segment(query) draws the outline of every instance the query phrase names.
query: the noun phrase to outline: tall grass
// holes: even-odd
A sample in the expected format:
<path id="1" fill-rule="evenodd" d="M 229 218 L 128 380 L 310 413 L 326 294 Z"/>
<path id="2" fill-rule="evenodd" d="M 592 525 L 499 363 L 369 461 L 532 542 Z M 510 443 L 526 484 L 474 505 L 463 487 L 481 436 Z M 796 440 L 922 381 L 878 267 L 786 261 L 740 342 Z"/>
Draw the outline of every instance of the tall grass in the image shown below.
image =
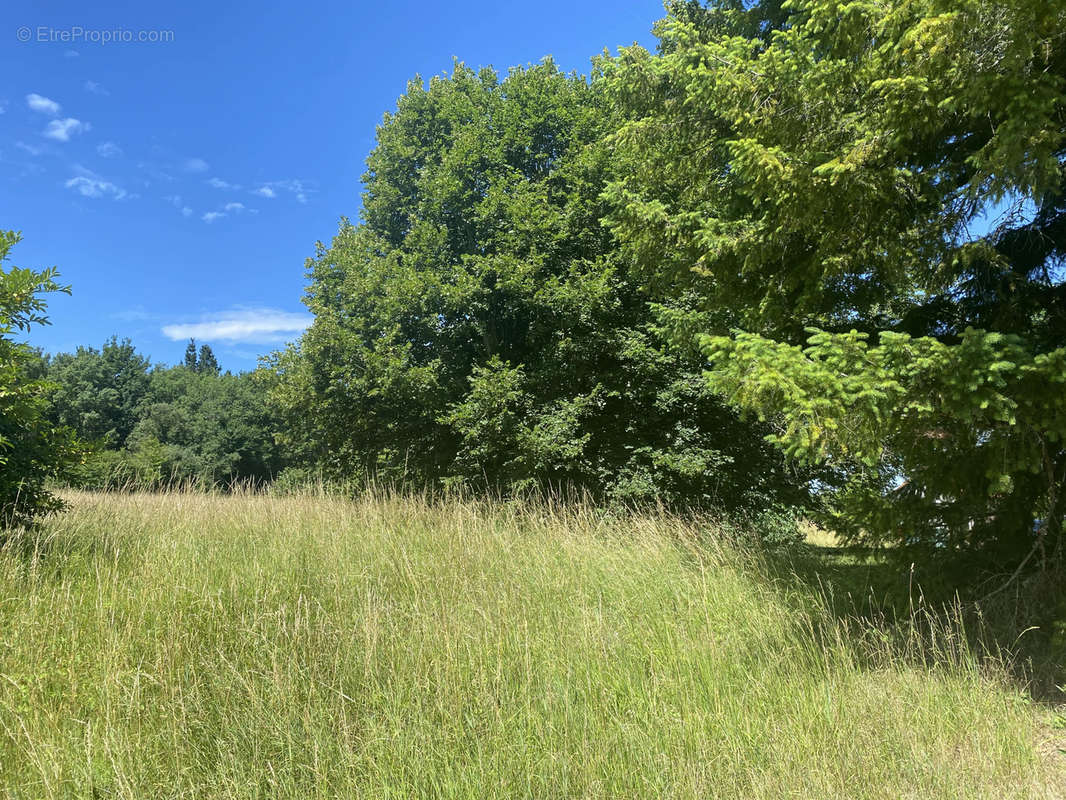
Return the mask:
<path id="1" fill-rule="evenodd" d="M 11 537 L 0 552 L 0 791 L 10 798 L 110 797 L 137 798 L 493 797 L 993 798 L 1054 796 L 1059 778 L 1037 745 L 1037 710 L 991 665 L 972 656 L 960 631 L 947 628 L 923 639 L 920 659 L 873 630 L 857 630 L 821 612 L 816 598 L 789 598 L 764 577 L 757 558 L 721 541 L 711 526 L 659 517 L 604 520 L 579 507 L 432 502 L 373 494 L 352 502 L 328 497 L 170 495 L 72 494 L 73 508 L 37 533 Z"/>

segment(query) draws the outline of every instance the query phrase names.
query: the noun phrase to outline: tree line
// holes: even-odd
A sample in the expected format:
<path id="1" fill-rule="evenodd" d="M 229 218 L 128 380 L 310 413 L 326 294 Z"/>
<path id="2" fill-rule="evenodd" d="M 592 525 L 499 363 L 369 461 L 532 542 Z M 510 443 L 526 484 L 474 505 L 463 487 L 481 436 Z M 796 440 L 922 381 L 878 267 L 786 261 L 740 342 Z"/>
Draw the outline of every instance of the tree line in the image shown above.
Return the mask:
<path id="1" fill-rule="evenodd" d="M 538 489 L 577 490 L 598 502 L 808 515 L 851 542 L 888 546 L 903 558 L 962 556 L 985 570 L 1018 569 L 1062 561 L 1066 466 L 1066 190 L 1066 1 L 934 0 L 844 3 L 834 0 L 671 2 L 653 53 L 637 46 L 595 59 L 591 76 L 562 73 L 550 59 L 502 75 L 456 63 L 450 75 L 414 81 L 380 125 L 367 163 L 361 212 L 309 260 L 306 302 L 315 320 L 298 342 L 266 357 L 256 376 L 229 378 L 248 391 L 248 419 L 260 420 L 289 466 L 340 481 L 358 477 L 504 493 Z M 171 461 L 214 477 L 281 465 L 262 439 L 245 455 L 232 442 L 202 446 L 205 429 L 168 419 L 212 414 L 210 380 L 186 365 L 149 376 L 154 398 L 116 430 L 115 447 L 132 454 L 156 445 L 188 449 Z M 177 400 L 187 381 L 197 400 Z M 56 430 L 75 423 L 51 412 Z"/>
<path id="2" fill-rule="evenodd" d="M 79 347 L 76 352 L 41 357 L 39 371 L 49 386 L 43 415 L 51 425 L 72 430 L 86 450 L 78 464 L 67 472 L 67 480 L 80 488 L 152 488 L 184 484 L 221 487 L 234 482 L 264 483 L 276 478 L 284 464 L 281 447 L 275 442 L 274 419 L 254 373 L 222 373 L 210 346 L 189 342 L 183 361 L 175 366 L 153 365 L 137 351 L 130 340 L 110 339 L 101 348 Z"/>
<path id="3" fill-rule="evenodd" d="M 175 486 L 225 487 L 236 482 L 262 484 L 276 479 L 286 463 L 282 446 L 276 442 L 275 419 L 255 373 L 222 373 L 209 344 L 198 348 L 190 341 L 184 360 L 175 366 L 153 364 L 137 351 L 130 340 L 113 337 L 100 348 L 80 347 L 75 352 L 50 355 L 24 347 L 19 349 L 23 417 L 19 433 L 24 438 L 7 446 L 3 454 L 33 455 L 46 465 L 48 450 L 54 451 L 50 467 L 35 473 L 40 480 L 51 477 L 67 485 L 83 489 L 160 488 Z M 20 505 L 19 518 L 28 519 L 34 505 L 25 494 L 15 503 L 20 486 L 13 483 L 4 499 L 7 512 Z M 23 475 L 22 492 L 28 486 L 26 470 L 8 467 L 5 474 Z M 48 497 L 41 483 L 40 497 Z"/>

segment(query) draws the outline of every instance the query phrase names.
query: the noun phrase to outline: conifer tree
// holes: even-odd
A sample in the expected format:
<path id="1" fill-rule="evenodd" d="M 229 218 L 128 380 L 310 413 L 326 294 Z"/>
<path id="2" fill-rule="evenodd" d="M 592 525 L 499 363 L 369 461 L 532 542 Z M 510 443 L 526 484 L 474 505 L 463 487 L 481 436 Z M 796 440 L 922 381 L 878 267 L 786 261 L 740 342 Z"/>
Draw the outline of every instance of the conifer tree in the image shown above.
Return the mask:
<path id="1" fill-rule="evenodd" d="M 699 297 L 695 313 L 663 315 L 678 341 L 699 346 L 709 359 L 712 387 L 776 427 L 772 440 L 796 459 L 830 466 L 835 529 L 855 538 L 928 548 L 928 553 L 978 555 L 995 570 L 1062 556 L 1066 476 L 1066 148 L 1066 3 L 1062 0 L 928 0 L 842 3 L 838 0 L 738 3 L 722 0 L 708 5 L 680 1 L 657 29 L 663 43 L 655 56 L 635 46 L 608 65 L 613 96 L 629 118 L 614 138 L 624 175 L 609 188 L 612 228 L 626 243 L 647 284 L 666 298 L 683 291 Z"/>
<path id="2" fill-rule="evenodd" d="M 190 339 L 185 350 L 184 361 L 184 366 L 193 371 L 197 371 L 198 363 L 195 339 Z"/>
<path id="3" fill-rule="evenodd" d="M 209 345 L 204 344 L 200 347 L 196 370 L 199 373 L 214 376 L 218 376 L 220 372 L 220 367 Z"/>

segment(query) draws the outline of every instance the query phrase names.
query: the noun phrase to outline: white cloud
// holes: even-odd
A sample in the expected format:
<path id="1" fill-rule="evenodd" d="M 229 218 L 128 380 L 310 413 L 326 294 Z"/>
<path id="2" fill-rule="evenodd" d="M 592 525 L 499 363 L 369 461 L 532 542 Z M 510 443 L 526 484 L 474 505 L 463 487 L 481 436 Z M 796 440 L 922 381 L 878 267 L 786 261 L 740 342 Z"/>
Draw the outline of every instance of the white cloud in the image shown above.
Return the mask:
<path id="1" fill-rule="evenodd" d="M 259 188 L 253 191 L 254 194 L 264 197 L 271 198 L 277 197 L 278 190 L 291 193 L 299 203 L 304 204 L 308 203 L 308 195 L 316 190 L 300 179 L 287 179 L 285 180 L 273 181 L 262 184 Z"/>
<path id="2" fill-rule="evenodd" d="M 48 114 L 53 116 L 58 114 L 61 108 L 60 104 L 44 96 L 35 93 L 31 93 L 26 95 L 27 106 L 32 110 L 38 112 Z"/>
<path id="3" fill-rule="evenodd" d="M 91 124 L 72 118 L 60 119 L 50 121 L 43 134 L 44 136 L 60 142 L 68 142 L 72 134 L 82 133 L 91 129 Z"/>
<path id="4" fill-rule="evenodd" d="M 209 165 L 203 158 L 189 158 L 183 164 L 185 171 L 197 173 L 208 171 Z"/>
<path id="5" fill-rule="evenodd" d="M 217 177 L 213 177 L 206 182 L 214 188 L 224 190 L 235 190 L 240 188 L 240 185 L 232 184 Z"/>
<path id="6" fill-rule="evenodd" d="M 84 89 L 89 92 L 103 96 L 109 96 L 110 92 L 97 82 L 88 79 L 84 84 Z"/>
<path id="7" fill-rule="evenodd" d="M 28 144 L 21 141 L 16 141 L 15 146 L 33 156 L 39 155 L 44 152 L 44 148 Z"/>
<path id="8" fill-rule="evenodd" d="M 109 140 L 98 145 L 96 149 L 98 154 L 102 157 L 107 158 L 115 158 L 121 156 L 123 153 L 122 149 Z"/>
<path id="9" fill-rule="evenodd" d="M 240 202 L 233 201 L 225 204 L 218 210 L 208 212 L 202 215 L 201 219 L 205 222 L 210 223 L 228 216 L 231 214 L 258 214 L 258 210 L 253 208 L 249 208 Z"/>
<path id="10" fill-rule="evenodd" d="M 69 58 L 75 58 L 80 55 L 79 51 L 75 50 L 68 50 L 64 52 L 64 57 Z"/>
<path id="11" fill-rule="evenodd" d="M 183 217 L 189 217 L 194 213 L 192 208 L 185 204 L 182 197 L 179 195 L 170 195 L 163 198 L 166 200 L 179 210 Z"/>
<path id="12" fill-rule="evenodd" d="M 302 181 L 293 179 L 294 180 L 279 181 L 276 185 L 293 193 L 297 201 L 302 204 L 307 204 L 307 189 Z"/>
<path id="13" fill-rule="evenodd" d="M 7 103 L 6 101 L 0 101 L 0 114 L 2 114 L 6 113 Z"/>
<path id="14" fill-rule="evenodd" d="M 116 200 L 122 200 L 129 196 L 125 190 L 111 182 L 102 179 L 96 176 L 80 175 L 67 180 L 65 187 L 76 191 L 84 197 L 99 198 L 109 196 Z"/>
<path id="15" fill-rule="evenodd" d="M 270 308 L 239 309 L 204 315 L 199 322 L 164 325 L 161 332 L 171 340 L 178 341 L 194 338 L 199 340 L 233 342 L 274 343 L 281 342 L 303 331 L 313 320 L 309 314 L 288 312 Z"/>

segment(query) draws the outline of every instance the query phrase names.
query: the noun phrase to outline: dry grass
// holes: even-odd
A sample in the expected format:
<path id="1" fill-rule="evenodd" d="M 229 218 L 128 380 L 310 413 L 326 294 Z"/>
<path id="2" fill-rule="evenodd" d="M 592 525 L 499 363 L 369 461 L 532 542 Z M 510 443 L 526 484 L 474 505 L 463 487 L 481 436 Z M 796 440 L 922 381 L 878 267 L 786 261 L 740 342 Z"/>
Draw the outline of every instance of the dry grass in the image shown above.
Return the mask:
<path id="1" fill-rule="evenodd" d="M 815 601 L 791 602 L 762 575 L 757 560 L 716 541 L 711 529 L 664 518 L 605 521 L 582 509 L 368 497 L 351 502 L 321 497 L 81 495 L 38 536 L 10 539 L 0 555 L 0 792 L 11 798 L 479 797 L 996 798 L 1053 796 L 1057 776 L 1039 747 L 1040 713 L 990 665 L 976 663 L 959 632 L 946 628 L 921 660 L 872 631 L 856 631 L 818 613 Z"/>

